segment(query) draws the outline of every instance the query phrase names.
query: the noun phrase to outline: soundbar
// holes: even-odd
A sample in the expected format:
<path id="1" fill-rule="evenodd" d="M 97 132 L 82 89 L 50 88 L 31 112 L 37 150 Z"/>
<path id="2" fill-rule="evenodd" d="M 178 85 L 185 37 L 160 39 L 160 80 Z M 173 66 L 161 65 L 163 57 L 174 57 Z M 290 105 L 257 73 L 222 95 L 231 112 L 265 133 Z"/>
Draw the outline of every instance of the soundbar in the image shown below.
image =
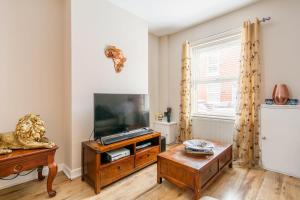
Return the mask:
<path id="1" fill-rule="evenodd" d="M 121 133 L 108 136 L 101 137 L 100 140 L 101 144 L 106 145 L 121 141 L 129 139 L 140 136 L 145 135 L 154 131 L 152 129 L 145 127 L 147 128 L 142 128 L 126 132 L 123 132 Z"/>

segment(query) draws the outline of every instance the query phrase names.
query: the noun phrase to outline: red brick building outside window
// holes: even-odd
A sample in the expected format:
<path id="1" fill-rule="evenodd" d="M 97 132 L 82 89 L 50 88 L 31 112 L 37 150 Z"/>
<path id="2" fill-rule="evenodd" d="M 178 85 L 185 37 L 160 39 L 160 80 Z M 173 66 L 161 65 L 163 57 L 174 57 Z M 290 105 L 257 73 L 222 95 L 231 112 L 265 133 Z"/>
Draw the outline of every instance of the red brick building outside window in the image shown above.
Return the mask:
<path id="1" fill-rule="evenodd" d="M 233 117 L 234 115 L 236 103 L 237 83 L 240 65 L 240 51 L 241 53 L 240 37 L 238 36 L 221 41 L 217 41 L 204 45 L 192 47 L 192 113 L 195 115 L 207 115 L 216 116 Z"/>

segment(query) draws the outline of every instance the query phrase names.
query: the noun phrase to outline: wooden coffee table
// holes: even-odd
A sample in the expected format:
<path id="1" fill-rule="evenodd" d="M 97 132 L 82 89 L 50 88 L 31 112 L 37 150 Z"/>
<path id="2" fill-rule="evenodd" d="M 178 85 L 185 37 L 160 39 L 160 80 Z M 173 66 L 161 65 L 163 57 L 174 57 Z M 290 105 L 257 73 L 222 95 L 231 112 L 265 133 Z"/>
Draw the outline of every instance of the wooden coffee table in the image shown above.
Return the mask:
<path id="1" fill-rule="evenodd" d="M 195 156 L 186 154 L 184 149 L 184 145 L 179 145 L 169 150 L 158 155 L 157 174 L 157 181 L 159 184 L 162 183 L 162 177 L 169 181 L 182 188 L 188 188 L 194 190 L 194 200 L 199 200 L 201 191 L 203 189 L 217 177 L 227 166 L 232 167 L 232 145 L 227 145 L 213 142 L 215 148 L 214 155 L 206 156 Z"/>

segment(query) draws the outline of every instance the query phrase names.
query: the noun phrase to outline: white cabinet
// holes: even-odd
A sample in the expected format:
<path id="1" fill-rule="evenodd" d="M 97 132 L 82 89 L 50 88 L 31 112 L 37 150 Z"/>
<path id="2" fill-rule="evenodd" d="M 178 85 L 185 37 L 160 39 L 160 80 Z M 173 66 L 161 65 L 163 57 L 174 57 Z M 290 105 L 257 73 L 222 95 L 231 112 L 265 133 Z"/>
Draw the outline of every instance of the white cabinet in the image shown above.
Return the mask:
<path id="1" fill-rule="evenodd" d="M 261 109 L 261 140 L 262 160 L 262 164 L 263 168 L 273 171 L 286 174 L 291 176 L 300 177 L 300 110 L 300 106 L 293 106 L 263 105 Z"/>
<path id="2" fill-rule="evenodd" d="M 175 142 L 176 141 L 177 131 L 177 123 L 175 122 L 169 122 L 171 123 L 160 121 L 155 121 L 154 124 L 154 130 L 161 133 L 161 135 L 165 137 L 166 139 L 166 144 L 170 144 Z"/>

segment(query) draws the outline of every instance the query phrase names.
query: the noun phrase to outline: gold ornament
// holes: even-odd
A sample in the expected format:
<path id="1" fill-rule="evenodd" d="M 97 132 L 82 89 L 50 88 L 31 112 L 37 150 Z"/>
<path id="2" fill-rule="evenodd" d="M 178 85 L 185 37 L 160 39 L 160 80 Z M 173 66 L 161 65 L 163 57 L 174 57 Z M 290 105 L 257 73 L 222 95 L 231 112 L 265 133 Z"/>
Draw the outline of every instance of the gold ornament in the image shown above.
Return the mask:
<path id="1" fill-rule="evenodd" d="M 156 113 L 155 115 L 155 119 L 158 121 L 162 121 L 163 117 L 163 114 L 161 113 Z"/>
<path id="2" fill-rule="evenodd" d="M 4 133 L 0 133 L 0 155 L 3 154 L 11 153 L 13 149 L 28 149 L 47 148 L 51 148 L 55 146 L 56 145 L 52 142 L 48 142 L 50 141 L 45 137 L 44 136 L 45 132 L 44 121 L 42 121 L 39 115 L 29 114 L 27 114 L 19 120 L 16 126 L 16 130 L 13 132 Z"/>
<path id="3" fill-rule="evenodd" d="M 105 54 L 108 58 L 112 58 L 114 63 L 114 66 L 116 73 L 120 73 L 124 66 L 125 61 L 126 63 L 126 58 L 123 54 L 122 50 L 117 48 L 116 46 L 107 46 L 105 50 Z"/>

